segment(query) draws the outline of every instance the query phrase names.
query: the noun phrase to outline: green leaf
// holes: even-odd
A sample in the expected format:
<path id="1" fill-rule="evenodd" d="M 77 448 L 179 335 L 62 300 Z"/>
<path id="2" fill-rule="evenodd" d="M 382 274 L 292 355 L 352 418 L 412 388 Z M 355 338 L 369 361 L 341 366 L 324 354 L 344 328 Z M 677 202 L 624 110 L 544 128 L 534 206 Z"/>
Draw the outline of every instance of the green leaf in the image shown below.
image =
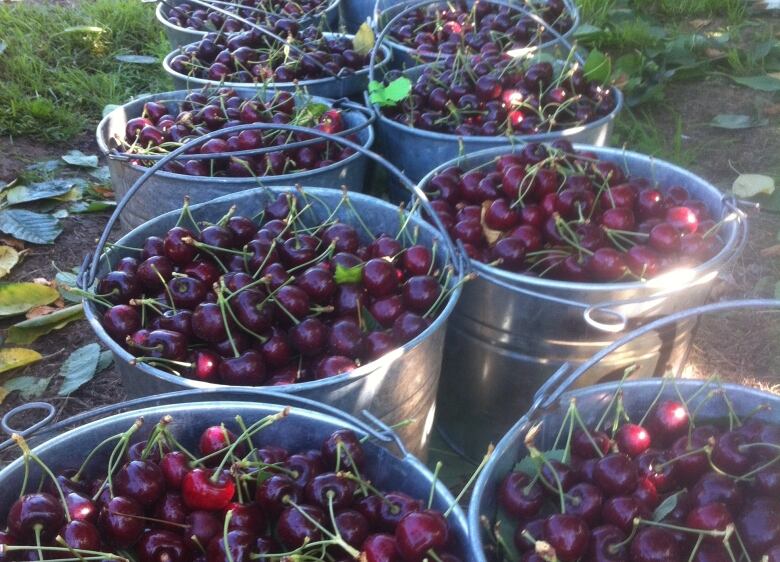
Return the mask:
<path id="1" fill-rule="evenodd" d="M 353 41 L 353 49 L 359 54 L 366 56 L 371 52 L 375 44 L 375 35 L 373 30 L 367 22 L 363 22 L 355 34 Z"/>
<path id="2" fill-rule="evenodd" d="M 111 178 L 110 173 L 108 166 L 104 165 L 94 170 L 89 170 L 88 174 L 100 182 L 105 184 L 109 183 Z"/>
<path id="3" fill-rule="evenodd" d="M 61 160 L 56 159 L 54 160 L 50 160 L 38 162 L 28 165 L 25 169 L 33 172 L 50 173 L 56 170 L 62 164 Z"/>
<path id="4" fill-rule="evenodd" d="M 24 241 L 39 244 L 52 244 L 62 231 L 58 220 L 52 216 L 21 209 L 5 209 L 0 211 L 0 231 Z"/>
<path id="5" fill-rule="evenodd" d="M 9 274 L 19 261 L 19 254 L 16 249 L 15 249 L 10 246 L 2 245 L 0 248 L 0 278 L 4 277 Z"/>
<path id="6" fill-rule="evenodd" d="M 518 526 L 518 522 L 516 518 L 508 514 L 499 503 L 496 515 L 496 520 L 495 524 L 498 533 L 501 538 L 501 544 L 506 547 L 506 556 L 499 557 L 508 560 L 515 561 L 521 559 L 521 554 L 518 550 L 513 538 Z M 540 539 L 542 537 L 533 537 Z"/>
<path id="7" fill-rule="evenodd" d="M 95 155 L 89 155 L 85 154 L 79 150 L 72 150 L 61 157 L 67 164 L 78 167 L 98 168 L 98 157 Z"/>
<path id="8" fill-rule="evenodd" d="M 151 64 L 156 64 L 158 61 L 156 57 L 144 55 L 116 55 L 115 60 L 126 63 L 137 64 L 142 64 L 146 65 Z"/>
<path id="9" fill-rule="evenodd" d="M 57 288 L 60 294 L 64 300 L 78 303 L 82 301 L 82 297 L 74 292 L 68 290 L 67 288 L 75 288 L 77 285 L 77 274 L 69 271 L 59 271 L 55 277 Z"/>
<path id="10" fill-rule="evenodd" d="M 678 500 L 682 494 L 687 492 L 684 490 L 671 495 L 664 500 L 655 510 L 652 516 L 653 521 L 660 521 L 667 517 L 675 508 L 677 505 Z"/>
<path id="11" fill-rule="evenodd" d="M 20 376 L 5 382 L 1 388 L 5 391 L 4 397 L 15 391 L 20 391 L 20 395 L 23 400 L 28 400 L 40 397 L 46 390 L 52 377 Z"/>
<path id="12" fill-rule="evenodd" d="M 27 185 L 18 185 L 12 188 L 7 191 L 7 201 L 9 205 L 14 205 L 27 202 L 61 196 L 69 192 L 76 182 L 66 179 L 54 179 Z"/>
<path id="13" fill-rule="evenodd" d="M 710 123 L 710 126 L 728 129 L 742 129 L 763 126 L 769 123 L 767 118 L 758 118 L 753 116 L 740 114 L 717 114 Z"/>
<path id="14" fill-rule="evenodd" d="M 80 214 L 97 212 L 101 212 L 116 207 L 116 201 L 101 200 L 99 201 L 95 201 L 85 202 L 81 201 L 75 203 L 70 206 L 69 211 L 75 214 Z"/>
<path id="15" fill-rule="evenodd" d="M 62 328 L 72 322 L 84 318 L 83 305 L 81 303 L 64 308 L 50 314 L 40 316 L 20 322 L 14 325 L 9 329 L 6 342 L 16 344 L 30 344 L 36 340 L 41 336 Z"/>
<path id="16" fill-rule="evenodd" d="M 583 71 L 586 78 L 603 84 L 609 81 L 611 74 L 611 61 L 609 57 L 603 53 L 594 49 L 588 56 L 583 67 Z"/>
<path id="17" fill-rule="evenodd" d="M 90 343 L 72 352 L 62 365 L 59 373 L 64 379 L 58 394 L 60 396 L 66 396 L 77 390 L 94 377 L 100 357 L 100 346 L 96 343 Z"/>
<path id="18" fill-rule="evenodd" d="M 755 90 L 770 92 L 780 91 L 780 80 L 776 77 L 765 74 L 764 75 L 760 75 L 745 77 L 740 77 L 730 76 L 731 79 L 737 83 Z"/>
<path id="19" fill-rule="evenodd" d="M 732 187 L 732 191 L 737 197 L 744 198 L 751 198 L 760 195 L 771 195 L 775 190 L 775 182 L 772 177 L 760 174 L 740 174 L 734 181 Z"/>
<path id="20" fill-rule="evenodd" d="M 602 28 L 586 23 L 587 24 L 582 24 L 578 27 L 576 29 L 574 33 L 574 37 L 580 39 L 592 39 L 602 34 L 604 34 L 604 30 Z"/>
<path id="21" fill-rule="evenodd" d="M 515 466 L 513 470 L 516 472 L 522 472 L 531 476 L 535 476 L 537 474 L 538 470 L 537 462 L 529 455 L 519 461 Z M 566 451 L 562 449 L 554 449 L 552 450 L 542 452 L 543 457 L 547 460 L 554 460 L 562 462 Z"/>
<path id="22" fill-rule="evenodd" d="M 37 362 L 42 358 L 41 354 L 36 351 L 24 348 L 2 348 L 0 351 L 0 373 L 4 373 L 11 370 Z"/>
<path id="23" fill-rule="evenodd" d="M 108 368 L 113 364 L 114 358 L 113 354 L 110 350 L 106 350 L 101 352 L 97 365 L 96 369 L 96 373 L 100 373 Z"/>
<path id="24" fill-rule="evenodd" d="M 370 312 L 367 307 L 361 306 L 360 312 L 361 320 L 361 328 L 363 328 L 365 332 L 381 331 L 383 328 Z"/>
<path id="25" fill-rule="evenodd" d="M 386 87 L 381 82 L 371 81 L 368 86 L 369 92 L 369 97 L 371 102 L 381 106 L 390 106 L 395 105 L 409 96 L 412 86 L 412 82 L 406 77 L 402 76 L 390 82 Z"/>
<path id="26" fill-rule="evenodd" d="M 305 124 L 313 122 L 319 119 L 329 108 L 328 104 L 311 102 L 303 107 L 296 120 L 297 124 Z"/>
<path id="27" fill-rule="evenodd" d="M 59 298 L 59 294 L 54 288 L 34 283 L 23 282 L 21 283 L 0 283 L 0 317 L 4 317 L 11 316 L 23 313 L 34 307 L 50 304 Z"/>
<path id="28" fill-rule="evenodd" d="M 337 264 L 334 274 L 334 279 L 337 284 L 354 283 L 359 283 L 362 281 L 363 273 L 363 264 L 359 264 L 352 267 L 345 267 L 341 264 Z"/>

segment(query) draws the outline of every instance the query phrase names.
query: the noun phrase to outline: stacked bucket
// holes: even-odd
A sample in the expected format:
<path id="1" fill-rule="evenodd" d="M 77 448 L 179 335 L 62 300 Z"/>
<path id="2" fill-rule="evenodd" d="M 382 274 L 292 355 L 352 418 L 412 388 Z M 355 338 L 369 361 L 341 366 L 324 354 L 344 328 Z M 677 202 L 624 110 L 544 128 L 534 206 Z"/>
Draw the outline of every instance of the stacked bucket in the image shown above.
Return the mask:
<path id="1" fill-rule="evenodd" d="M 32 433 L 40 439 L 89 419 L 90 443 L 99 441 L 139 414 L 157 416 L 175 410 L 199 426 L 239 414 L 250 417 L 274 411 L 280 405 L 290 405 L 304 413 L 292 423 L 303 432 L 321 433 L 343 425 L 377 441 L 394 443 L 401 454 L 394 457 L 379 445 L 372 454 L 379 473 L 383 462 L 393 465 L 382 485 L 407 486 L 410 493 L 419 494 L 436 480 L 415 457 L 426 459 L 434 427 L 454 450 L 468 459 L 479 459 L 488 446 L 507 434 L 477 485 L 467 531 L 464 513 L 454 508 L 458 547 L 463 560 L 482 560 L 481 519 L 495 517 L 495 480 L 517 460 L 519 447 L 531 421 L 523 414 L 554 416 L 564 389 L 586 387 L 572 392 L 583 403 L 595 400 L 612 387 L 592 385 L 618 379 L 632 366 L 631 378 L 644 379 L 682 372 L 700 312 L 682 312 L 705 304 L 717 275 L 733 261 L 746 242 L 745 216 L 711 184 L 684 169 L 648 156 L 606 147 L 623 98 L 616 89 L 614 110 L 574 129 L 491 136 L 469 136 L 428 130 L 391 119 L 371 100 L 369 90 L 391 72 L 415 79 L 434 61 L 391 36 L 394 25 L 408 13 L 444 3 L 433 1 L 403 3 L 362 0 L 337 0 L 322 4 L 312 13 L 299 15 L 299 26 L 315 25 L 328 40 L 354 39 L 369 19 L 376 41 L 364 68 L 319 79 L 290 82 L 209 80 L 174 69 L 176 56 L 195 56 L 201 41 L 210 41 L 216 30 L 202 22 L 209 12 L 223 23 L 235 16 L 238 34 L 258 33 L 285 42 L 277 26 L 254 23 L 252 7 L 208 0 L 158 3 L 157 14 L 174 48 L 163 64 L 179 89 L 132 100 L 105 117 L 97 129 L 98 144 L 106 156 L 119 203 L 79 280 L 84 290 L 94 290 L 95 283 L 150 236 L 162 236 L 180 220 L 180 208 L 185 197 L 193 204 L 189 211 L 193 221 L 215 223 L 235 209 L 256 209 L 283 195 L 308 197 L 324 204 L 316 219 L 367 225 L 371 236 L 390 231 L 403 214 L 415 230 L 416 243 L 434 250 L 437 267 L 452 270 L 447 301 L 434 321 L 411 341 L 377 359 L 335 376 L 270 387 L 238 387 L 189 379 L 136 360 L 126 347 L 110 337 L 101 322 L 102 306 L 85 301 L 86 314 L 100 341 L 113 352 L 131 403 L 91 414 Z M 551 143 L 563 139 L 575 143 L 574 148 L 660 186 L 680 186 L 705 205 L 715 220 L 726 219 L 719 233 L 723 247 L 704 263 L 657 279 L 598 283 L 553 280 L 503 269 L 471 258 L 428 202 L 433 177 L 457 165 L 461 175 L 522 151 L 528 143 Z M 350 148 L 352 155 L 319 168 L 244 177 L 179 174 L 172 163 L 193 159 L 205 142 L 220 137 L 223 131 L 203 129 L 199 137 L 157 152 L 134 152 L 125 138 L 128 122 L 145 115 L 148 102 L 162 104 L 174 116 L 193 88 L 231 89 L 244 99 L 272 100 L 279 90 L 293 92 L 297 102 L 341 110 L 349 135 L 278 123 L 233 123 L 232 131 L 279 129 L 293 135 L 303 134 Z M 571 26 L 528 47 L 524 56 L 560 57 L 554 64 L 583 64 L 582 53 L 568 44 L 580 20 L 575 6 L 564 2 Z M 74 433 L 65 433 L 39 447 L 40 456 L 57 463 L 63 452 L 81 448 Z M 21 482 L 23 467 L 19 461 L 0 473 L 4 492 L 0 504 L 7 505 Z M 485 0 L 481 9 L 518 9 L 538 25 L 546 26 L 532 11 L 533 4 Z M 630 382 L 642 407 L 658 381 Z M 738 388 L 741 410 L 747 411 L 766 397 Z M 107 250 L 111 229 L 118 220 L 127 232 Z M 265 155 L 279 146 L 226 153 L 238 157 Z M 438 484 L 434 506 L 446 506 L 453 498 Z M 348 196 L 350 209 L 339 204 Z M 767 301 L 750 306 L 774 306 Z"/>

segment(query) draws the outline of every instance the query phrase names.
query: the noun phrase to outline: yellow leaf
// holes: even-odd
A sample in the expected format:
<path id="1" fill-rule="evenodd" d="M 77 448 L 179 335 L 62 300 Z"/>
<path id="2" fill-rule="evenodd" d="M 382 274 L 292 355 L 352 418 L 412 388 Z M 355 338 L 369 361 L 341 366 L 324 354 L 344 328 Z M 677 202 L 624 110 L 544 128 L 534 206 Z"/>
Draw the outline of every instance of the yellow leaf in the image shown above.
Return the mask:
<path id="1" fill-rule="evenodd" d="M 8 283 L 2 282 L 0 285 L 0 317 L 11 316 L 24 313 L 30 309 L 38 306 L 50 304 L 58 299 L 60 296 L 57 290 L 51 287 L 35 283 Z"/>
<path id="2" fill-rule="evenodd" d="M 765 175 L 757 174 L 741 174 L 733 181 L 732 191 L 737 197 L 744 198 L 750 198 L 760 194 L 771 195 L 775 189 L 775 183 L 773 178 Z"/>
<path id="3" fill-rule="evenodd" d="M 2 404 L 7 396 L 9 395 L 9 393 L 4 387 L 0 386 L 0 404 Z"/>
<path id="4" fill-rule="evenodd" d="M 357 31 L 353 40 L 353 50 L 362 55 L 368 55 L 374 47 L 375 43 L 375 35 L 371 27 L 365 21 Z"/>
<path id="5" fill-rule="evenodd" d="M 12 269 L 19 261 L 19 253 L 13 248 L 9 246 L 0 246 L 0 278 L 4 277 L 9 274 Z"/>
<path id="6" fill-rule="evenodd" d="M 0 350 L 0 374 L 38 361 L 42 358 L 41 354 L 33 350 L 25 348 L 4 348 Z"/>

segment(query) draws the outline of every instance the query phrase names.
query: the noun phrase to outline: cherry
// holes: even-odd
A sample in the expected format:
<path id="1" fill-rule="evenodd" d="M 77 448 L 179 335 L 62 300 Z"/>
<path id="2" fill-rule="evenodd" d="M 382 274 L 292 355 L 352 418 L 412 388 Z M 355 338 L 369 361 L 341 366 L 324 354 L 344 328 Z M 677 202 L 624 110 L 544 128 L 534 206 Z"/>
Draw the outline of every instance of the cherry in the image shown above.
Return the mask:
<path id="1" fill-rule="evenodd" d="M 391 535 L 382 533 L 369 535 L 362 544 L 362 551 L 366 558 L 367 562 L 401 562 L 402 560 L 395 537 Z"/>
<path id="2" fill-rule="evenodd" d="M 328 341 L 328 328 L 322 321 L 316 318 L 307 318 L 294 326 L 290 332 L 290 340 L 294 347 L 304 356 L 316 356 L 324 349 Z"/>
<path id="3" fill-rule="evenodd" d="M 10 532 L 16 537 L 29 539 L 35 536 L 36 530 L 45 538 L 51 538 L 62 525 L 65 520 L 64 508 L 53 495 L 44 493 L 25 494 L 16 501 L 9 510 L 7 521 Z"/>
<path id="4" fill-rule="evenodd" d="M 624 542 L 627 536 L 620 529 L 612 525 L 606 524 L 592 529 L 590 535 L 587 559 L 592 562 L 622 562 L 627 560 L 628 552 L 628 547 Z"/>
<path id="5" fill-rule="evenodd" d="M 175 312 L 171 310 L 168 310 L 158 317 L 159 328 L 162 329 L 180 333 L 189 338 L 193 336 L 192 327 L 192 313 L 188 310 L 182 310 Z"/>
<path id="6" fill-rule="evenodd" d="M 657 444 L 660 445 L 670 443 L 679 436 L 688 431 L 689 425 L 689 418 L 686 408 L 681 403 L 674 401 L 666 400 L 658 403 L 650 412 L 647 418 L 647 426 L 656 438 Z"/>
<path id="7" fill-rule="evenodd" d="M 305 492 L 308 501 L 323 508 L 328 508 L 329 503 L 332 503 L 334 509 L 342 509 L 351 505 L 356 488 L 355 482 L 347 478 L 338 475 L 334 473 L 324 473 L 316 476 L 307 484 Z"/>
<path id="8" fill-rule="evenodd" d="M 649 515 L 648 511 L 642 503 L 633 496 L 614 496 L 605 502 L 601 511 L 601 516 L 604 522 L 615 526 L 625 532 L 630 532 L 633 526 L 634 518 Z"/>
<path id="9" fill-rule="evenodd" d="M 279 515 L 276 529 L 276 533 L 281 543 L 290 550 L 298 548 L 306 541 L 315 541 L 321 539 L 321 531 L 311 520 L 315 521 L 321 525 L 325 523 L 326 517 L 323 511 L 318 507 L 310 505 L 301 505 L 296 507 L 292 506 L 286 507 Z M 306 517 L 301 512 L 301 511 L 306 512 Z"/>
<path id="10" fill-rule="evenodd" d="M 102 324 L 107 333 L 113 338 L 119 341 L 123 341 L 131 334 L 141 328 L 141 318 L 136 308 L 126 304 L 120 304 L 111 307 L 105 311 L 102 320 Z"/>
<path id="11" fill-rule="evenodd" d="M 328 350 L 333 354 L 351 357 L 360 357 L 364 350 L 364 336 L 357 323 L 351 320 L 340 320 L 333 324 L 330 331 L 328 343 Z"/>
<path id="12" fill-rule="evenodd" d="M 65 525 L 59 534 L 70 548 L 77 550 L 91 550 L 96 551 L 100 549 L 101 545 L 101 538 L 98 530 L 92 523 L 81 521 L 71 521 Z"/>
<path id="13" fill-rule="evenodd" d="M 413 245 L 406 249 L 402 256 L 402 265 L 408 276 L 423 275 L 429 274 L 432 266 L 432 256 L 430 250 L 424 246 L 420 245 Z"/>
<path id="14" fill-rule="evenodd" d="M 277 515 L 286 507 L 286 503 L 288 499 L 296 503 L 300 501 L 301 491 L 294 481 L 289 476 L 285 475 L 274 474 L 258 485 L 255 498 L 258 503 L 266 513 L 273 516 Z"/>
<path id="15" fill-rule="evenodd" d="M 193 560 L 194 555 L 189 542 L 180 535 L 170 531 L 164 530 L 149 530 L 142 535 L 135 550 L 138 554 L 139 562 L 189 562 Z"/>
<path id="16" fill-rule="evenodd" d="M 321 267 L 311 267 L 302 273 L 296 280 L 296 284 L 307 293 L 313 302 L 320 304 L 326 304 L 330 301 L 336 290 L 336 284 L 332 274 L 328 271 Z"/>
<path id="17" fill-rule="evenodd" d="M 660 504 L 660 498 L 653 482 L 647 478 L 640 478 L 638 482 L 637 487 L 632 494 L 648 511 L 652 511 Z"/>
<path id="18" fill-rule="evenodd" d="M 400 521 L 408 514 L 414 512 L 422 511 L 423 507 L 421 501 L 413 498 L 402 492 L 390 492 L 385 495 L 385 499 L 382 503 L 379 510 L 379 524 L 381 528 L 391 531 L 396 528 Z"/>
<path id="19" fill-rule="evenodd" d="M 731 562 L 732 558 L 722 543 L 706 541 L 703 541 L 700 545 L 692 562 Z"/>
<path id="20" fill-rule="evenodd" d="M 398 277 L 394 266 L 389 262 L 384 259 L 375 258 L 368 261 L 363 268 L 363 285 L 368 294 L 374 297 L 382 297 L 391 294 L 397 290 L 398 284 Z"/>
<path id="21" fill-rule="evenodd" d="M 398 316 L 394 322 L 392 330 L 394 336 L 397 341 L 408 342 L 412 340 L 418 336 L 428 328 L 429 324 L 428 320 L 413 312 L 405 311 Z"/>
<path id="22" fill-rule="evenodd" d="M 752 463 L 748 454 L 741 452 L 740 447 L 749 442 L 745 435 L 733 431 L 724 434 L 718 437 L 712 450 L 711 458 L 714 464 L 723 471 L 736 476 L 746 473 L 750 468 Z"/>
<path id="23" fill-rule="evenodd" d="M 225 511 L 232 511 L 231 519 L 228 526 L 229 530 L 241 530 L 253 535 L 261 535 L 265 533 L 267 525 L 267 519 L 259 504 L 253 503 L 242 504 L 238 503 L 231 503 L 225 509 Z"/>
<path id="24" fill-rule="evenodd" d="M 712 472 L 708 472 L 702 476 L 700 480 L 690 489 L 690 498 L 692 507 L 697 507 L 706 505 L 717 502 L 723 503 L 732 511 L 737 512 L 740 508 L 743 502 L 743 494 L 737 483 L 729 477 Z"/>
<path id="25" fill-rule="evenodd" d="M 754 556 L 758 557 L 771 547 L 780 543 L 780 503 L 774 498 L 759 498 L 747 504 L 735 519 L 736 526 L 741 538 L 749 552 Z"/>
<path id="26" fill-rule="evenodd" d="M 424 313 L 428 311 L 437 300 L 441 293 L 442 289 L 439 283 L 432 276 L 426 275 L 410 277 L 404 284 L 402 288 L 402 296 L 404 305 L 413 312 Z"/>
<path id="27" fill-rule="evenodd" d="M 680 250 L 681 240 L 680 232 L 675 227 L 668 223 L 664 222 L 652 227 L 650 231 L 648 241 L 651 247 L 662 254 L 671 254 Z"/>
<path id="28" fill-rule="evenodd" d="M 596 280 L 608 282 L 620 280 L 625 274 L 628 268 L 623 254 L 612 248 L 603 247 L 596 250 L 587 262 L 587 268 L 591 274 Z"/>
<path id="29" fill-rule="evenodd" d="M 409 513 L 401 519 L 395 530 L 396 541 L 398 548 L 405 560 L 412 562 L 422 560 L 428 551 L 442 548 L 448 543 L 448 534 L 447 523 L 442 514 L 429 510 Z"/>
<path id="30" fill-rule="evenodd" d="M 323 359 L 317 364 L 314 375 L 314 378 L 318 380 L 339 375 L 345 373 L 349 372 L 358 367 L 357 364 L 350 358 L 342 356 L 328 356 Z"/>
<path id="31" fill-rule="evenodd" d="M 670 450 L 671 455 L 675 458 L 674 463 L 676 475 L 684 481 L 692 483 L 698 480 L 709 468 L 708 458 L 704 452 L 693 453 L 691 452 L 701 448 L 707 441 L 689 439 L 688 435 L 683 435 L 674 442 Z"/>
<path id="32" fill-rule="evenodd" d="M 666 222 L 679 231 L 683 233 L 692 233 L 696 231 L 698 227 L 698 219 L 694 211 L 687 207 L 678 206 L 669 208 L 666 212 L 665 218 Z"/>
<path id="33" fill-rule="evenodd" d="M 332 434 L 323 442 L 321 450 L 323 460 L 326 466 L 334 468 L 338 465 L 343 469 L 348 469 L 354 466 L 359 470 L 364 464 L 365 459 L 362 445 L 354 432 L 350 430 L 337 430 Z"/>
<path id="34" fill-rule="evenodd" d="M 566 492 L 565 503 L 567 514 L 579 516 L 589 525 L 593 525 L 598 522 L 601 514 L 602 503 L 604 499 L 603 494 L 597 486 L 584 482 L 575 485 Z"/>
<path id="35" fill-rule="evenodd" d="M 772 467 L 768 467 L 755 474 L 755 488 L 762 494 L 772 495 L 777 496 L 780 492 L 780 468 Z"/>
<path id="36" fill-rule="evenodd" d="M 589 541 L 589 530 L 584 520 L 577 516 L 565 514 L 554 514 L 546 519 L 544 526 L 544 538 L 553 548 L 559 560 L 563 562 L 574 562 L 582 556 L 587 550 Z"/>
<path id="37" fill-rule="evenodd" d="M 105 297 L 104 298 L 113 304 L 127 304 L 130 300 L 140 296 L 141 292 L 141 288 L 137 277 L 122 271 L 111 271 L 104 276 L 98 283 L 97 292 Z"/>
<path id="38" fill-rule="evenodd" d="M 541 518 L 539 519 L 534 519 L 524 524 L 518 525 L 513 539 L 515 544 L 519 551 L 523 551 L 534 548 L 535 541 L 544 540 L 544 531 L 546 520 Z M 534 539 L 533 541 L 529 540 L 529 536 Z"/>
<path id="39" fill-rule="evenodd" d="M 218 370 L 221 381 L 226 384 L 244 386 L 260 386 L 266 379 L 266 369 L 262 354 L 254 350 L 250 350 L 239 354 L 237 357 L 224 358 L 220 364 Z"/>
<path id="40" fill-rule="evenodd" d="M 673 535 L 666 530 L 658 527 L 646 527 L 640 529 L 635 535 L 630 547 L 631 562 L 682 562 L 682 558 L 676 541 Z"/>
<path id="41" fill-rule="evenodd" d="M 330 226 L 323 231 L 321 238 L 323 243 L 326 247 L 334 244 L 334 252 L 342 252 L 353 253 L 357 251 L 360 242 L 357 231 L 352 227 L 343 223 L 337 223 Z"/>
<path id="42" fill-rule="evenodd" d="M 168 288 L 174 305 L 178 308 L 194 309 L 199 304 L 206 298 L 207 288 L 206 284 L 198 279 L 190 277 L 174 277 L 168 283 Z"/>
<path id="43" fill-rule="evenodd" d="M 93 501 L 84 495 L 79 494 L 75 492 L 71 492 L 66 494 L 66 503 L 68 512 L 72 520 L 88 522 L 92 523 L 96 522 L 98 513 L 97 509 Z"/>
<path id="44" fill-rule="evenodd" d="M 235 492 L 235 483 L 227 471 L 220 472 L 215 479 L 212 479 L 212 470 L 197 468 L 185 475 L 182 484 L 182 495 L 188 508 L 195 510 L 217 510 L 225 508 L 232 499 Z"/>
<path id="45" fill-rule="evenodd" d="M 510 472 L 504 479 L 500 485 L 498 493 L 498 498 L 501 505 L 508 513 L 517 518 L 528 518 L 533 516 L 540 510 L 544 500 L 543 494 L 543 490 L 538 482 L 532 483 L 530 478 L 525 474 L 521 472 Z"/>
<path id="46" fill-rule="evenodd" d="M 370 530 L 370 526 L 366 517 L 359 512 L 353 509 L 345 509 L 336 513 L 334 520 L 335 526 L 344 541 L 351 546 L 355 548 L 360 548 L 369 534 Z"/>
<path id="47" fill-rule="evenodd" d="M 183 524 L 189 511 L 186 507 L 180 494 L 175 492 L 167 492 L 156 505 L 154 511 L 154 518 L 163 521 L 178 525 Z"/>
<path id="48" fill-rule="evenodd" d="M 721 503 L 714 503 L 693 508 L 688 513 L 685 522 L 688 527 L 695 529 L 711 531 L 724 531 L 728 525 L 732 523 L 732 518 L 725 504 Z"/>
<path id="49" fill-rule="evenodd" d="M 608 496 L 625 495 L 630 493 L 635 489 L 637 481 L 637 468 L 629 457 L 622 453 L 612 453 L 598 460 L 594 468 L 594 478 L 595 482 Z"/>
<path id="50" fill-rule="evenodd" d="M 640 455 L 635 459 L 639 475 L 651 481 L 657 491 L 663 493 L 671 490 L 677 486 L 677 464 L 672 459 L 671 453 L 667 451 L 658 451 L 650 449 Z"/>
<path id="51" fill-rule="evenodd" d="M 251 552 L 255 544 L 255 537 L 251 534 L 241 530 L 232 530 L 227 533 L 227 537 L 223 537 L 221 532 L 210 541 L 207 548 L 206 557 L 207 562 L 251 562 Z"/>
<path id="52" fill-rule="evenodd" d="M 608 435 L 600 431 L 587 432 L 583 430 L 579 429 L 573 433 L 571 445 L 572 452 L 581 458 L 586 459 L 599 457 L 609 451 L 612 442 Z"/>
<path id="53" fill-rule="evenodd" d="M 115 493 L 136 500 L 141 506 L 149 506 L 155 503 L 162 495 L 165 488 L 164 474 L 156 463 L 151 461 L 136 460 L 128 463 L 114 476 L 113 482 Z"/>
<path id="54" fill-rule="evenodd" d="M 102 532 L 103 538 L 118 548 L 128 548 L 136 542 L 144 529 L 144 511 L 141 505 L 132 499 L 121 496 L 116 496 L 101 508 L 98 518 L 98 525 Z"/>
<path id="55" fill-rule="evenodd" d="M 647 450 L 651 444 L 651 438 L 650 434 L 644 427 L 634 424 L 627 423 L 620 426 L 615 436 L 615 442 L 619 451 L 633 457 L 638 455 Z"/>
<path id="56" fill-rule="evenodd" d="M 194 239 L 195 235 L 189 230 L 185 228 L 176 226 L 169 230 L 166 234 L 163 240 L 164 251 L 166 256 L 174 263 L 180 265 L 184 265 L 193 261 L 197 253 L 197 249 L 191 244 L 185 242 L 186 239 Z"/>
<path id="57" fill-rule="evenodd" d="M 551 493 L 557 494 L 559 490 L 559 484 L 564 492 L 568 491 L 576 482 L 576 474 L 574 470 L 567 465 L 556 460 L 550 460 L 542 466 L 540 475 L 543 482 Z"/>

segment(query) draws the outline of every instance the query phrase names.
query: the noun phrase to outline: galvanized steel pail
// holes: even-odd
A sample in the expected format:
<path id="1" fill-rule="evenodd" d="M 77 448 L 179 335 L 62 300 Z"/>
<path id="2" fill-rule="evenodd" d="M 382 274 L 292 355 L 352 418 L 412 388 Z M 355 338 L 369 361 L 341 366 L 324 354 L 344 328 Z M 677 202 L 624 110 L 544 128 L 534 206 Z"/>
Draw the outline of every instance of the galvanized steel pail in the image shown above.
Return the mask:
<path id="1" fill-rule="evenodd" d="M 477 481 L 469 504 L 468 517 L 471 546 L 471 559 L 476 562 L 486 562 L 493 559 L 485 554 L 486 532 L 485 521 L 492 526 L 495 521 L 498 504 L 497 491 L 500 482 L 521 458 L 527 455 L 524 438 L 531 427 L 541 423 L 541 429 L 535 440 L 538 449 L 544 451 L 552 446 L 571 401 L 576 400 L 577 408 L 586 426 L 593 427 L 607 408 L 617 390 L 622 389 L 622 403 L 630 419 L 637 422 L 657 399 L 684 400 L 688 403 L 688 410 L 696 413 L 696 420 L 716 422 L 728 417 L 730 407 L 736 415 L 780 424 L 780 396 L 739 385 L 721 383 L 711 380 L 674 379 L 670 378 L 606 383 L 567 392 L 568 388 L 593 368 L 599 368 L 599 364 L 632 340 L 643 338 L 662 325 L 671 326 L 681 320 L 721 311 L 753 309 L 780 309 L 780 300 L 754 300 L 722 302 L 688 310 L 653 323 L 628 334 L 572 372 L 566 365 L 534 396 L 534 403 L 500 441 Z M 516 410 L 515 417 L 521 416 L 523 410 Z"/>
<path id="2" fill-rule="evenodd" d="M 713 217 L 730 217 L 721 229 L 724 246 L 714 258 L 696 267 L 676 270 L 645 282 L 577 283 L 545 279 L 506 271 L 475 261 L 470 262 L 477 279 L 466 284 L 461 298 L 449 323 L 438 405 L 438 427 L 454 447 L 472 458 L 479 456 L 489 442 L 495 442 L 528 407 L 534 391 L 564 363 L 580 364 L 599 350 L 619 338 L 621 333 L 655 319 L 705 302 L 718 273 L 739 253 L 746 239 L 746 219 L 719 190 L 701 178 L 672 164 L 633 152 L 616 149 L 576 145 L 575 149 L 593 151 L 599 159 L 615 162 L 632 175 L 648 178 L 663 187 L 682 186 L 707 205 Z M 683 319 L 622 347 L 588 372 L 580 384 L 590 384 L 621 376 L 624 365 L 637 363 L 636 377 L 649 377 L 677 367 L 685 356 L 696 320 Z M 515 150 L 509 147 L 485 150 L 444 164 L 420 182 L 421 189 L 439 171 L 456 164 L 467 170 Z"/>
<path id="3" fill-rule="evenodd" d="M 126 229 L 134 228 L 163 213 L 180 208 L 184 197 L 189 196 L 192 203 L 207 202 L 217 197 L 260 186 L 305 184 L 338 189 L 345 187 L 352 191 L 362 191 L 368 162 L 363 154 L 357 152 L 342 160 L 321 168 L 276 176 L 250 177 L 199 177 L 160 171 L 146 181 L 140 193 L 129 201 L 120 218 L 122 226 Z M 145 103 L 152 101 L 165 102 L 175 105 L 182 101 L 189 92 L 185 90 L 142 96 L 117 108 L 103 118 L 97 128 L 96 136 L 99 149 L 107 158 L 113 188 L 118 199 L 124 196 L 147 168 L 133 163 L 134 155 L 117 155 L 111 141 L 118 136 L 123 139 L 127 121 L 141 115 Z M 369 149 L 375 140 L 372 125 L 373 117 L 365 108 L 354 103 L 296 94 L 296 103 L 310 101 L 344 109 L 344 121 L 348 129 L 358 128 L 355 133 L 363 148 Z M 250 98 L 256 95 L 270 99 L 276 92 L 269 91 L 239 92 L 242 97 Z M 179 158 L 186 160 L 189 154 Z"/>

